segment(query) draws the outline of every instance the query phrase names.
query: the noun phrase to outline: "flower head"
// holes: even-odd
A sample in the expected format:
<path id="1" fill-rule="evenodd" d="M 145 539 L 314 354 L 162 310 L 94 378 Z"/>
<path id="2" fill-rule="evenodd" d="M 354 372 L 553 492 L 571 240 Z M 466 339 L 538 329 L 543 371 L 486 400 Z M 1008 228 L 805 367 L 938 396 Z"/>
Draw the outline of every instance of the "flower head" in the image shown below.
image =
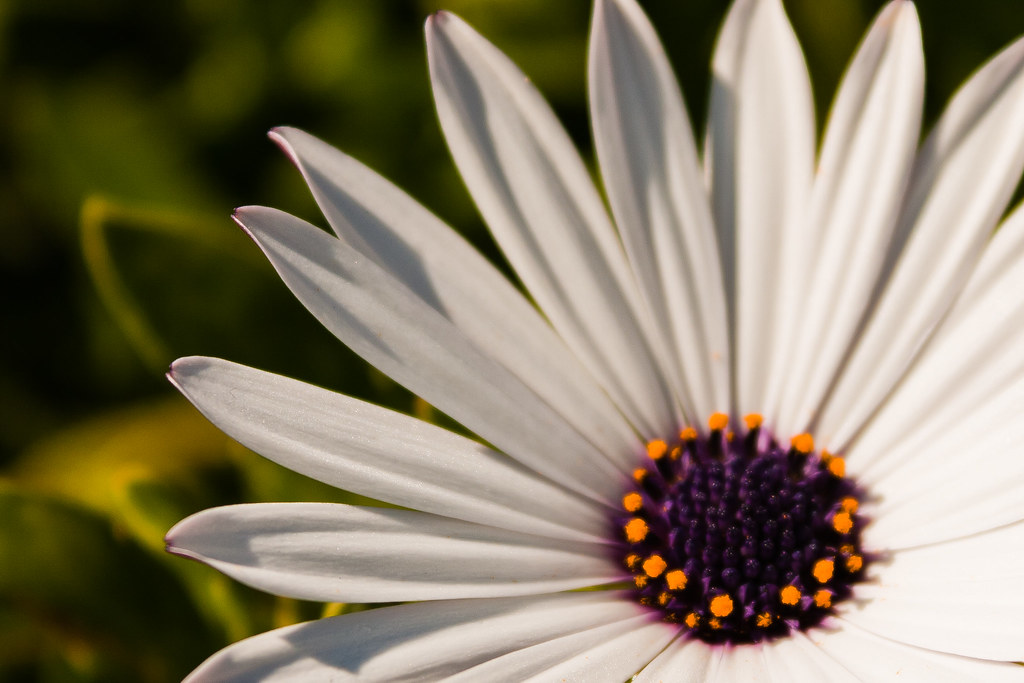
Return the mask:
<path id="1" fill-rule="evenodd" d="M 880 11 L 842 80 L 817 154 L 810 86 L 802 55 L 779 0 L 736 0 L 718 39 L 703 161 L 698 154 L 680 92 L 654 31 L 634 0 L 596 0 L 589 57 L 591 119 L 610 217 L 582 162 L 542 97 L 507 58 L 456 17 L 440 12 L 426 23 L 430 70 L 441 126 L 469 191 L 537 309 L 451 229 L 372 171 L 303 132 L 281 128 L 270 133 L 303 173 L 335 236 L 273 209 L 246 206 L 235 214 L 303 304 L 355 352 L 492 444 L 494 449 L 404 416 L 289 379 L 210 358 L 181 358 L 169 372 L 170 380 L 218 426 L 251 449 L 306 475 L 407 509 L 311 504 L 249 505 L 212 509 L 186 519 L 168 533 L 168 546 L 263 590 L 309 600 L 407 603 L 280 629 L 226 648 L 197 669 L 195 679 L 561 678 L 624 680 L 784 677 L 842 680 L 1018 677 L 1023 656 L 1024 458 L 1019 457 L 1024 382 L 1024 210 L 1002 218 L 1024 164 L 1024 43 L 1016 42 L 981 68 L 957 94 L 919 149 L 924 63 L 915 5 L 897 0 Z"/>

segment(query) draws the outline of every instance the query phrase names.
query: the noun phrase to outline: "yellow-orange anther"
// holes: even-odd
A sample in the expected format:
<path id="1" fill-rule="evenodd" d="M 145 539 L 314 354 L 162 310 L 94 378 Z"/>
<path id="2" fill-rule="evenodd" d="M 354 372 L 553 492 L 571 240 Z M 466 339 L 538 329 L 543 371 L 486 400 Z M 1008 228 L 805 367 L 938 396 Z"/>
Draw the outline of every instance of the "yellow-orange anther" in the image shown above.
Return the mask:
<path id="1" fill-rule="evenodd" d="M 828 469 L 834 476 L 839 477 L 845 476 L 845 460 L 840 457 L 834 457 L 828 461 Z"/>
<path id="2" fill-rule="evenodd" d="M 632 474 L 633 478 L 637 483 L 641 482 L 647 477 L 648 471 L 644 468 L 635 468 Z"/>
<path id="3" fill-rule="evenodd" d="M 710 610 L 716 617 L 725 617 L 732 613 L 734 606 L 733 601 L 729 595 L 723 594 L 713 598 L 710 603 Z"/>
<path id="4" fill-rule="evenodd" d="M 834 571 L 834 561 L 830 559 L 822 559 L 817 561 L 813 567 L 812 572 L 815 578 L 821 583 L 826 583 L 832 578 Z"/>
<path id="5" fill-rule="evenodd" d="M 644 540 L 648 534 L 649 528 L 647 524 L 643 519 L 637 518 L 632 518 L 624 527 L 627 539 L 631 543 L 638 543 Z"/>
<path id="6" fill-rule="evenodd" d="M 859 508 L 859 503 L 856 498 L 850 497 L 846 497 L 841 502 L 841 506 L 842 510 L 846 512 L 851 514 L 856 512 Z"/>
<path id="7" fill-rule="evenodd" d="M 660 439 L 656 439 L 648 442 L 646 447 L 648 456 L 652 459 L 656 460 L 662 458 L 668 450 L 668 446 L 666 442 Z"/>
<path id="8" fill-rule="evenodd" d="M 763 612 L 757 616 L 756 625 L 761 628 L 766 628 L 770 626 L 773 622 L 773 618 L 771 614 L 767 612 Z"/>
<path id="9" fill-rule="evenodd" d="M 661 592 L 658 597 L 658 601 L 659 605 L 664 606 L 668 603 L 671 598 L 670 593 L 666 592 Z"/>
<path id="10" fill-rule="evenodd" d="M 834 529 L 842 534 L 847 534 L 853 529 L 853 520 L 849 513 L 845 512 L 839 512 L 833 517 L 832 524 Z"/>
<path id="11" fill-rule="evenodd" d="M 699 622 L 699 616 L 694 612 L 690 612 L 685 616 L 684 622 L 688 627 L 693 628 L 697 626 Z"/>
<path id="12" fill-rule="evenodd" d="M 791 438 L 791 445 L 793 449 L 802 454 L 810 454 L 814 449 L 814 438 L 808 433 L 802 433 Z"/>
<path id="13" fill-rule="evenodd" d="M 721 621 L 717 618 L 713 618 L 708 621 L 709 627 L 714 630 L 720 629 L 721 625 Z"/>
<path id="14" fill-rule="evenodd" d="M 854 545 L 850 544 L 845 544 L 840 546 L 840 553 L 847 555 L 854 553 L 856 549 Z"/>
<path id="15" fill-rule="evenodd" d="M 675 446 L 670 452 L 670 458 L 673 460 L 678 460 L 681 456 L 682 450 L 679 446 Z"/>
<path id="16" fill-rule="evenodd" d="M 675 569 L 666 573 L 665 578 L 667 587 L 671 590 L 680 590 L 684 589 L 687 583 L 688 579 L 684 571 L 679 569 Z"/>
<path id="17" fill-rule="evenodd" d="M 709 429 L 713 431 L 722 431 L 728 424 L 729 420 L 728 415 L 724 413 L 716 412 L 711 415 L 708 422 Z"/>
<path id="18" fill-rule="evenodd" d="M 758 429 L 763 423 L 763 416 L 758 413 L 752 413 L 745 415 L 743 419 L 748 430 Z"/>
<path id="19" fill-rule="evenodd" d="M 655 554 L 649 557 L 643 564 L 644 571 L 649 577 L 654 578 L 658 577 L 665 571 L 667 564 L 661 556 Z"/>
<path id="20" fill-rule="evenodd" d="M 626 566 L 631 570 L 636 570 L 640 565 L 641 561 L 641 557 L 634 553 L 630 553 L 625 559 Z"/>
<path id="21" fill-rule="evenodd" d="M 826 608 L 831 606 L 831 597 L 832 595 L 830 591 L 826 589 L 819 589 L 814 596 L 815 605 L 822 608 Z"/>
<path id="22" fill-rule="evenodd" d="M 680 431 L 679 436 L 682 441 L 692 441 L 696 439 L 698 435 L 696 429 L 692 427 L 685 427 Z"/>
<path id="23" fill-rule="evenodd" d="M 801 597 L 801 592 L 796 586 L 788 585 L 781 589 L 780 594 L 781 603 L 788 605 L 796 605 L 799 601 Z"/>
<path id="24" fill-rule="evenodd" d="M 863 558 L 858 555 L 852 555 L 846 559 L 846 568 L 851 572 L 856 572 L 860 570 L 863 566 Z"/>
<path id="25" fill-rule="evenodd" d="M 648 579 L 645 575 L 635 575 L 634 580 L 635 586 L 638 588 L 642 588 L 646 586 Z"/>
<path id="26" fill-rule="evenodd" d="M 624 509 L 630 512 L 635 512 L 641 509 L 643 505 L 643 498 L 638 492 L 631 492 L 623 496 L 622 503 Z"/>

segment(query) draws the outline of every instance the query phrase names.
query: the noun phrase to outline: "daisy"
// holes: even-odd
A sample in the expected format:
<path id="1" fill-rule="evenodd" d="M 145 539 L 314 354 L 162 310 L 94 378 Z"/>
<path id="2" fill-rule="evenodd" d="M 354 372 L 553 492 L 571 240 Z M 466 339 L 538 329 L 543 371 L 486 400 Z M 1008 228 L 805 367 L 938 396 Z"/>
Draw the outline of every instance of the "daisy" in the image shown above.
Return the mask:
<path id="1" fill-rule="evenodd" d="M 193 680 L 577 679 L 582 680 L 1020 680 L 1024 655 L 1024 457 L 1019 457 L 1024 428 L 1024 210 L 1003 216 L 1024 165 L 1024 42 L 1016 42 L 981 68 L 955 96 L 920 148 L 924 56 L 914 4 L 895 0 L 878 14 L 841 82 L 818 152 L 806 63 L 779 0 L 736 0 L 717 41 L 703 159 L 699 155 L 678 87 L 653 29 L 633 0 L 596 0 L 590 44 L 589 87 L 594 139 L 610 216 L 585 166 L 541 96 L 508 59 L 458 18 L 441 12 L 426 22 L 430 74 L 441 124 L 461 176 L 535 307 L 461 238 L 402 192 L 346 155 L 295 129 L 270 133 L 303 174 L 335 235 L 271 208 L 245 207 L 235 215 L 306 308 L 360 356 L 479 435 L 479 442 L 330 391 L 217 359 L 186 358 L 173 363 L 169 378 L 211 421 L 246 446 L 298 472 L 404 509 L 317 504 L 240 505 L 201 511 L 169 531 L 167 547 L 265 591 L 316 601 L 408 603 L 282 628 L 232 645 L 199 666 Z"/>

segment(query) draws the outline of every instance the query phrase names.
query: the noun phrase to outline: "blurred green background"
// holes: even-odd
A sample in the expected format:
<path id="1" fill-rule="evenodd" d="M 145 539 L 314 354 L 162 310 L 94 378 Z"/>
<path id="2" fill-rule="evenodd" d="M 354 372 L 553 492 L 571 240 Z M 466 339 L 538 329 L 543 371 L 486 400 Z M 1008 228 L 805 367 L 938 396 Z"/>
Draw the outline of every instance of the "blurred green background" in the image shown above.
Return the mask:
<path id="1" fill-rule="evenodd" d="M 206 567 L 164 554 L 162 535 L 178 519 L 203 508 L 232 502 L 346 499 L 344 494 L 291 474 L 245 451 L 210 427 L 162 378 L 169 361 L 184 354 L 216 355 L 317 383 L 430 419 L 432 410 L 365 365 L 327 334 L 295 301 L 228 216 L 234 206 L 255 203 L 279 207 L 323 225 L 300 177 L 264 135 L 272 125 L 298 125 L 351 153 L 396 182 L 498 259 L 447 155 L 433 112 L 422 42 L 422 21 L 440 7 L 458 12 L 514 58 L 548 96 L 589 159 L 584 80 L 589 1 L 578 0 L 332 0 L 293 3 L 264 0 L 89 0 L 0 0 L 0 267 L 3 289 L 0 394 L 0 681 L 175 681 L 227 642 L 281 625 L 357 607 L 316 605 L 262 595 L 232 583 Z M 1007 0 L 923 0 L 919 4 L 927 56 L 929 121 L 968 73 L 1024 29 L 1024 9 Z M 812 68 L 820 122 L 848 57 L 881 1 L 785 0 Z M 678 70 L 694 121 L 703 122 L 710 51 L 727 4 L 718 0 L 651 0 L 645 3 Z"/>

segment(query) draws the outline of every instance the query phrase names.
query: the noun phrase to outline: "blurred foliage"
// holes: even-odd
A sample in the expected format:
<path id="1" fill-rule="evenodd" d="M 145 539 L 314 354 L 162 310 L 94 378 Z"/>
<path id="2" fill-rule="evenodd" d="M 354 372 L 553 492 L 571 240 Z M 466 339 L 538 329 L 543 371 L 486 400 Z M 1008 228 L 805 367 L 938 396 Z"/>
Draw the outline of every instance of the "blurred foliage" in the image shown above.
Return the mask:
<path id="1" fill-rule="evenodd" d="M 300 125 L 368 163 L 455 225 L 496 262 L 501 262 L 448 159 L 434 119 L 421 34 L 424 17 L 442 7 L 461 14 L 518 62 L 548 97 L 587 156 L 590 152 L 584 81 L 588 0 L 317 0 L 300 4 L 258 0 L 91 0 L 9 0 L 0 3 L 0 220 L 3 229 L 0 415 L 0 681 L 170 681 L 179 679 L 209 654 L 231 641 L 286 623 L 359 607 L 314 605 L 257 594 L 203 566 L 164 554 L 162 535 L 177 520 L 204 507 L 240 501 L 299 500 L 353 501 L 353 497 L 286 471 L 245 451 L 209 426 L 161 377 L 176 356 L 198 353 L 221 356 L 314 382 L 430 419 L 432 410 L 355 358 L 296 304 L 258 252 L 229 219 L 231 207 L 252 202 L 276 206 L 323 224 L 298 174 L 263 136 L 273 125 Z M 982 61 L 1024 30 L 1024 10 L 1006 0 L 922 0 L 920 6 L 928 64 L 928 117 L 932 120 L 954 89 Z M 821 122 L 842 69 L 881 0 L 785 0 L 810 62 Z M 666 42 L 695 121 L 702 122 L 708 86 L 708 61 L 726 4 L 720 0 L 650 0 L 644 4 Z"/>

